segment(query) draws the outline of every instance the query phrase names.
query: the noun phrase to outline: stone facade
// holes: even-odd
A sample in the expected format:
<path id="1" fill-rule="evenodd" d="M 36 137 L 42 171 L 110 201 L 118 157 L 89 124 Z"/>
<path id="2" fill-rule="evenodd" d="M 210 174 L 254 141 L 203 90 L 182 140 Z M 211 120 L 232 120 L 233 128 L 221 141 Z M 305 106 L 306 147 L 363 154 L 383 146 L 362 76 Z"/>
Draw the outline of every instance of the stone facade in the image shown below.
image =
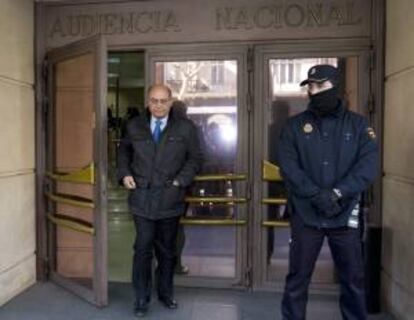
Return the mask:
<path id="1" fill-rule="evenodd" d="M 414 319 L 414 252 L 413 248 L 414 240 L 414 175 L 413 165 L 414 161 L 414 129 L 413 125 L 414 115 L 413 103 L 414 99 L 414 42 L 412 37 L 407 37 L 407 33 L 414 28 L 414 21 L 411 16 L 414 11 L 414 2 L 410 0 L 387 0 L 386 62 L 384 130 L 384 166 L 383 189 L 383 239 L 382 274 L 383 294 L 386 307 L 400 319 Z"/>
<path id="2" fill-rule="evenodd" d="M 2 219 L 0 226 L 0 306 L 34 283 L 36 278 L 35 259 L 35 140 L 34 128 L 35 118 L 34 95 L 34 0 L 0 0 L 0 127 L 2 133 L 0 137 L 0 215 Z M 414 175 L 414 129 L 411 124 L 414 118 L 414 109 L 411 104 L 414 100 L 414 41 L 409 34 L 414 27 L 412 16 L 414 10 L 414 0 L 387 0 L 386 63 L 384 126 L 383 226 L 382 287 L 384 306 L 400 319 L 413 319 L 414 309 L 414 231 Z"/>
<path id="3" fill-rule="evenodd" d="M 0 306 L 34 283 L 36 278 L 35 261 L 35 155 L 34 125 L 35 121 L 34 92 L 34 0 L 2 0 L 0 4 L 0 119 L 1 134 L 0 139 L 0 214 L 1 218 L 0 233 Z"/>

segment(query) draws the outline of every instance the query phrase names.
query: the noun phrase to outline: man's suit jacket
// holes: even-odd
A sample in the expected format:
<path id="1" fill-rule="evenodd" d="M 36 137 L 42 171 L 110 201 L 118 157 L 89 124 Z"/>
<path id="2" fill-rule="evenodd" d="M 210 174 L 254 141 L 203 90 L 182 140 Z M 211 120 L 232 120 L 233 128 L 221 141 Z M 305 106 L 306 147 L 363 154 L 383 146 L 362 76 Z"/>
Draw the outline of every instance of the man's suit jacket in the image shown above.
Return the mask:
<path id="1" fill-rule="evenodd" d="M 160 141 L 157 145 L 153 140 L 150 125 L 150 116 L 148 112 L 130 121 L 127 126 L 125 135 L 121 140 L 118 152 L 118 178 L 121 182 L 125 176 L 129 175 L 134 177 L 137 188 L 131 191 L 129 197 L 129 205 L 132 213 L 150 219 L 154 220 L 177 216 L 183 213 L 185 190 L 192 182 L 194 177 L 201 167 L 202 155 L 198 131 L 195 125 L 190 120 L 177 116 L 171 109 L 167 124 L 162 132 Z M 173 180 L 179 181 L 179 187 L 172 185 Z"/>

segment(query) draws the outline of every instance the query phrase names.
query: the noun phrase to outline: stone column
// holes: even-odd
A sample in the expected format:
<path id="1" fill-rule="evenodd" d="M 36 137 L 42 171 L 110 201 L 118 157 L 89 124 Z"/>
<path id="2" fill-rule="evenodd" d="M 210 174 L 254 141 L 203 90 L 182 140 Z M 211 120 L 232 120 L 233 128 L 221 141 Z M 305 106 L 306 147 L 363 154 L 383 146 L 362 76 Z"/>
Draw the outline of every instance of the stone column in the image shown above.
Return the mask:
<path id="1" fill-rule="evenodd" d="M 35 282 L 35 191 L 34 170 L 35 138 L 34 123 L 35 119 L 34 102 L 34 64 L 33 60 L 34 36 L 34 0 L 1 0 L 0 5 L 0 306 Z"/>
<path id="2" fill-rule="evenodd" d="M 413 319 L 414 311 L 414 38 L 411 33 L 414 28 L 414 0 L 387 0 L 386 63 L 385 96 L 384 129 L 384 164 L 383 191 L 383 231 L 382 279 L 384 300 L 389 310 L 399 319 Z"/>

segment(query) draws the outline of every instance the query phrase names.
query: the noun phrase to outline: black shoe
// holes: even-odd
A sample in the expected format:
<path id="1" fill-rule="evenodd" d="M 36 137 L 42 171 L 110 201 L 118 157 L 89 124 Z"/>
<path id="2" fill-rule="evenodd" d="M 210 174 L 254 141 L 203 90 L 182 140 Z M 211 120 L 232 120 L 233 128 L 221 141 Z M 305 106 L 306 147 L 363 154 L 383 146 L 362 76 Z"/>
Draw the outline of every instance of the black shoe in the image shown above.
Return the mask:
<path id="1" fill-rule="evenodd" d="M 140 299 L 136 301 L 134 307 L 134 315 L 137 317 L 144 317 L 148 311 L 148 299 Z"/>
<path id="2" fill-rule="evenodd" d="M 189 268 L 187 266 L 183 265 L 176 265 L 175 270 L 174 269 L 175 274 L 181 275 L 185 275 L 189 273 Z"/>
<path id="3" fill-rule="evenodd" d="M 159 300 L 166 308 L 171 309 L 176 309 L 178 308 L 178 304 L 176 300 L 175 300 L 171 297 L 159 297 Z"/>

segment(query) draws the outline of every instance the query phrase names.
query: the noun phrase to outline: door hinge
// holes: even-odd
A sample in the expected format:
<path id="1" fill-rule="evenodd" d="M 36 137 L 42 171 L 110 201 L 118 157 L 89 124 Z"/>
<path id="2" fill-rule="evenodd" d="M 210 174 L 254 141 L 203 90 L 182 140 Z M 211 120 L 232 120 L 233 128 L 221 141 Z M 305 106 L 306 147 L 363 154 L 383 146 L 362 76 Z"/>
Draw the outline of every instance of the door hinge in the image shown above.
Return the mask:
<path id="1" fill-rule="evenodd" d="M 367 105 L 367 109 L 370 115 L 374 114 L 375 112 L 375 95 L 372 93 L 370 93 L 368 99 Z"/>
<path id="2" fill-rule="evenodd" d="M 96 127 L 96 113 L 94 112 L 93 111 L 92 116 L 91 123 L 92 129 L 95 129 Z"/>
<path id="3" fill-rule="evenodd" d="M 252 269 L 251 267 L 247 267 L 247 268 L 244 275 L 244 284 L 246 287 L 250 287 L 252 282 Z"/>
<path id="4" fill-rule="evenodd" d="M 45 194 L 49 192 L 50 192 L 51 187 L 50 186 L 50 182 L 49 184 L 48 179 L 44 179 L 43 186 L 43 193 Z"/>
<path id="5" fill-rule="evenodd" d="M 48 123 L 49 105 L 49 100 L 48 96 L 44 95 L 43 97 L 42 110 L 44 124 L 46 127 Z"/>
<path id="6" fill-rule="evenodd" d="M 47 278 L 49 278 L 50 272 L 50 261 L 48 256 L 45 256 L 43 259 L 44 276 Z"/>
<path id="7" fill-rule="evenodd" d="M 246 101 L 247 111 L 249 114 L 252 110 L 253 101 L 253 97 L 250 91 L 249 89 L 246 95 Z"/>
<path id="8" fill-rule="evenodd" d="M 251 47 L 249 47 L 247 53 L 247 70 L 250 74 L 251 73 L 254 71 L 254 49 Z"/>
<path id="9" fill-rule="evenodd" d="M 374 187 L 372 186 L 365 192 L 364 197 L 365 195 L 365 201 L 364 206 L 367 207 L 371 207 L 374 203 Z"/>
<path id="10" fill-rule="evenodd" d="M 252 110 L 253 106 L 253 93 L 252 95 L 253 89 L 253 81 L 254 61 L 254 51 L 252 47 L 249 47 L 247 53 L 247 71 L 248 75 L 247 79 L 248 79 L 247 86 L 246 103 L 247 107 L 247 111 L 249 114 Z"/>
<path id="11" fill-rule="evenodd" d="M 251 200 L 251 184 L 248 180 L 246 183 L 246 200 L 249 201 Z"/>
<path id="12" fill-rule="evenodd" d="M 371 71 L 372 71 L 376 69 L 376 51 L 373 49 L 371 49 L 369 57 L 369 67 Z"/>
<path id="13" fill-rule="evenodd" d="M 47 59 L 46 57 L 43 61 L 42 66 L 42 77 L 45 82 L 47 82 L 48 76 L 49 64 Z"/>
<path id="14" fill-rule="evenodd" d="M 48 61 L 46 58 L 43 60 L 42 69 L 42 74 L 43 84 L 42 89 L 43 93 L 42 102 L 42 110 L 44 122 L 46 125 L 48 122 L 49 100 L 49 96 L 48 87 L 49 86 L 48 79 L 48 74 L 49 66 Z"/>

